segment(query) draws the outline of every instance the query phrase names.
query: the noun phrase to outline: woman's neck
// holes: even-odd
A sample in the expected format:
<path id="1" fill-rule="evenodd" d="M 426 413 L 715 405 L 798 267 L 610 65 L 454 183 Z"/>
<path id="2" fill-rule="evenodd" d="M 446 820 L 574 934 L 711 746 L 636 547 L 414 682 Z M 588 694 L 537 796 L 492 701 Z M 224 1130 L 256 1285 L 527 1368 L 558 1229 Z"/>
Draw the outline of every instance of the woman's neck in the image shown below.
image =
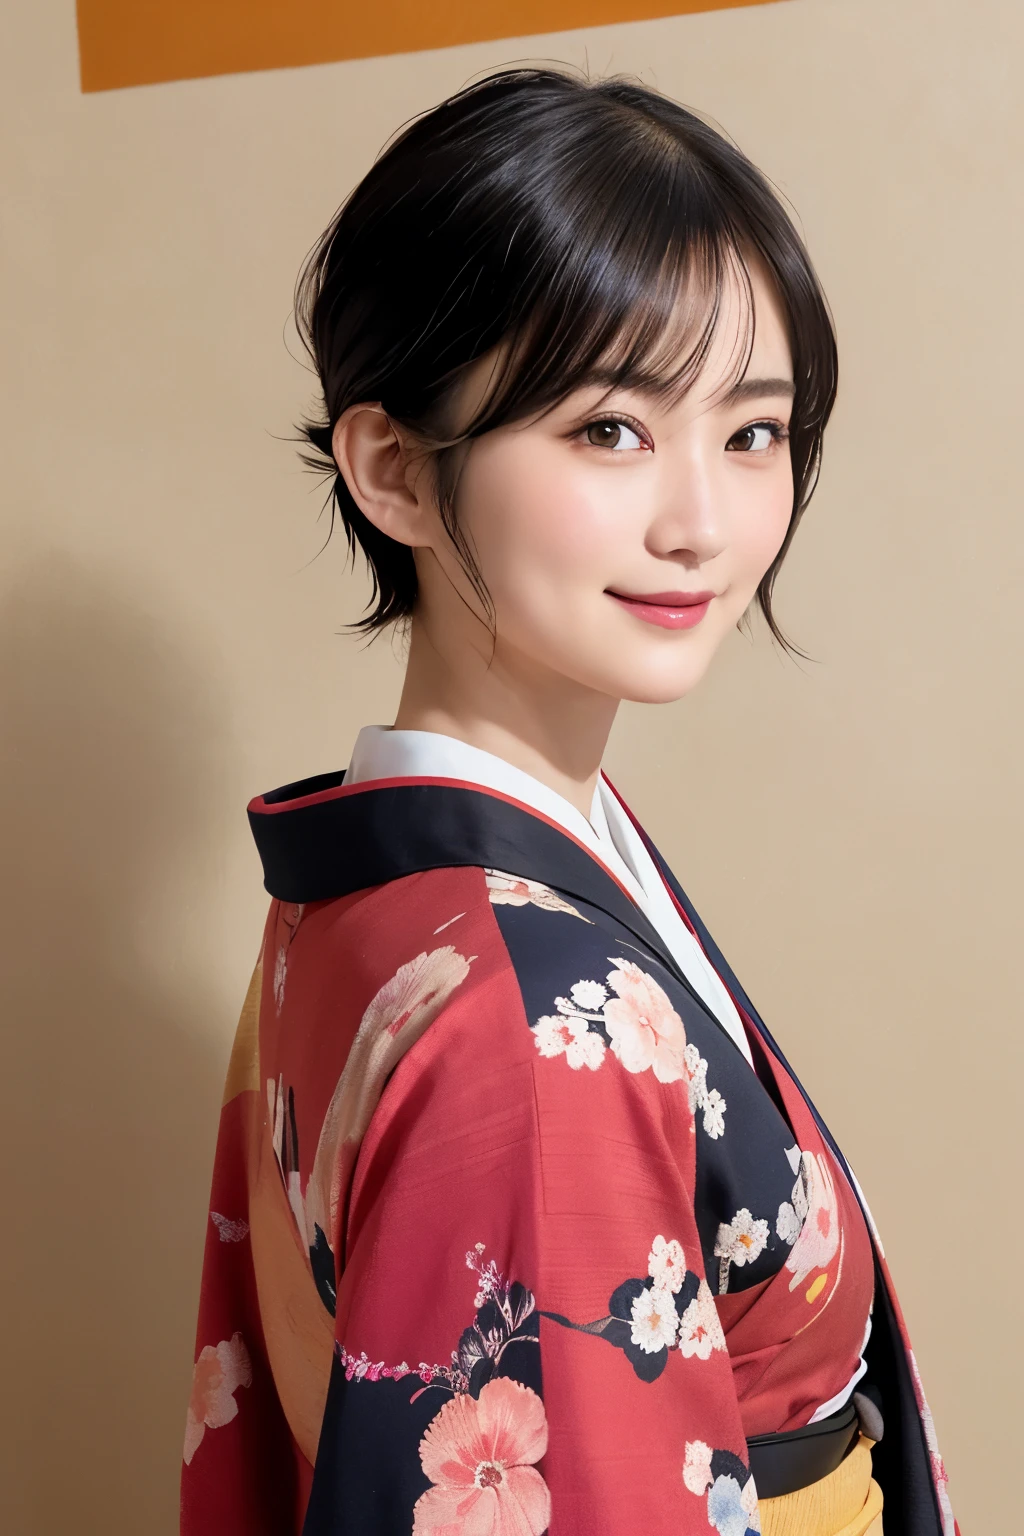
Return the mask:
<path id="1" fill-rule="evenodd" d="M 414 617 L 405 682 L 393 728 L 436 732 L 458 739 L 501 758 L 544 783 L 589 818 L 603 754 L 619 702 L 577 684 L 498 644 L 481 647 L 466 642 L 439 646 Z"/>

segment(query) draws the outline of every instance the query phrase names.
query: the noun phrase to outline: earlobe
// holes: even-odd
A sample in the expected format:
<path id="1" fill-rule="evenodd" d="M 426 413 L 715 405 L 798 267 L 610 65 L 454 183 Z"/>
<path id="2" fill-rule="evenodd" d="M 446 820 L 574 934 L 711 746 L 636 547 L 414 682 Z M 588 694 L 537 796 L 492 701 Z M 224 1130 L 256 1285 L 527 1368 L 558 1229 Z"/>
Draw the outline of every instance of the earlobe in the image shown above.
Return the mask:
<path id="1" fill-rule="evenodd" d="M 339 419 L 333 431 L 332 444 L 335 461 L 356 504 L 370 522 L 389 537 L 412 548 L 430 544 L 428 511 L 417 489 L 420 479 L 411 475 L 409 447 L 400 428 L 393 423 L 379 403 L 359 403 L 348 408 Z"/>

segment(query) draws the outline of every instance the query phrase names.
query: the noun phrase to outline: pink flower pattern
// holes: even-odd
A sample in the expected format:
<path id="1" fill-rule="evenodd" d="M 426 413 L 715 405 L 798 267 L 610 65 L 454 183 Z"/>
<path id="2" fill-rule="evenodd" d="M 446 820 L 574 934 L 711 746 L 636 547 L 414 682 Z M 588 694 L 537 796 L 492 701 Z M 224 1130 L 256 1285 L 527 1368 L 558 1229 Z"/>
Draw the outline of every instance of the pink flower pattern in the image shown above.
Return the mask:
<path id="1" fill-rule="evenodd" d="M 193 1382 L 187 1414 L 184 1453 L 185 1464 L 189 1465 L 204 1437 L 206 1429 L 222 1427 L 235 1418 L 239 1410 L 234 1394 L 239 1387 L 249 1387 L 252 1381 L 251 1361 L 240 1333 L 236 1332 L 230 1340 L 222 1341 L 215 1346 L 205 1345 L 194 1365 Z"/>
<path id="2" fill-rule="evenodd" d="M 547 1485 L 535 1465 L 547 1451 L 548 1433 L 544 1404 L 536 1392 L 509 1378 L 498 1377 L 485 1384 L 477 1399 L 462 1393 L 445 1404 L 429 1425 L 420 1444 L 421 1466 L 433 1486 L 415 1503 L 413 1536 L 542 1536 L 551 1521 L 551 1502 Z"/>
<path id="3" fill-rule="evenodd" d="M 685 1056 L 687 1040 L 683 1023 L 661 986 L 633 962 L 611 956 L 616 969 L 609 974 L 608 983 L 616 995 L 606 1003 L 604 1010 L 605 1026 L 611 1039 L 611 1049 L 627 1071 L 637 1073 L 651 1069 L 658 1080 L 667 1083 L 688 1078 L 689 1074 Z"/>
<path id="4" fill-rule="evenodd" d="M 569 990 L 570 995 L 554 997 L 555 1013 L 537 1018 L 532 1029 L 539 1054 L 549 1059 L 563 1054 L 570 1068 L 598 1070 L 606 1058 L 606 1043 L 625 1070 L 638 1074 L 648 1070 L 662 1083 L 683 1082 L 692 1114 L 703 1111 L 703 1131 L 714 1141 L 724 1134 L 727 1103 L 719 1091 L 707 1087 L 707 1062 L 694 1044 L 687 1042 L 684 1023 L 659 983 L 634 963 L 621 958 L 608 957 L 616 969 L 607 975 L 607 984 L 591 979 L 580 979 Z M 500 900 L 520 900 L 503 892 Z"/>

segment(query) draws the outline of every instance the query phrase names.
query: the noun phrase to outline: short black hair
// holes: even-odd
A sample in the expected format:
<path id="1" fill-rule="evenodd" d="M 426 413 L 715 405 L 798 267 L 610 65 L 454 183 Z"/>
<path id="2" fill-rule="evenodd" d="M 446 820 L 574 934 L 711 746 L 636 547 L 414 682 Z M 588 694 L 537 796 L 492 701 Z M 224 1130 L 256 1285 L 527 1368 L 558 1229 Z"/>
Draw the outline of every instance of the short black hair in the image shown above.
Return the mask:
<path id="1" fill-rule="evenodd" d="M 434 454 L 440 513 L 482 601 L 488 595 L 454 515 L 455 446 L 503 424 L 550 407 L 596 375 L 611 385 L 681 391 L 697 378 L 716 328 L 727 276 L 738 273 L 750 292 L 749 259 L 759 259 L 776 289 L 788 328 L 795 385 L 789 440 L 794 482 L 793 511 L 783 546 L 759 585 L 758 602 L 775 637 L 786 644 L 771 610 L 774 581 L 818 478 L 824 430 L 837 392 L 837 351 L 831 316 L 808 253 L 778 194 L 744 154 L 702 117 L 631 79 L 586 80 L 557 69 L 515 68 L 488 75 L 410 122 L 384 150 L 329 225 L 302 269 L 296 289 L 296 320 L 322 385 L 322 413 L 302 426 L 305 462 L 333 476 L 332 498 L 352 551 L 361 547 L 373 579 L 373 596 L 356 630 L 371 633 L 412 614 L 418 585 L 412 551 L 382 533 L 360 512 L 332 458 L 332 431 L 339 417 L 354 402 L 379 402 L 389 416 L 421 439 Z M 454 437 L 445 410 L 469 366 L 501 343 L 503 361 L 476 417 Z"/>

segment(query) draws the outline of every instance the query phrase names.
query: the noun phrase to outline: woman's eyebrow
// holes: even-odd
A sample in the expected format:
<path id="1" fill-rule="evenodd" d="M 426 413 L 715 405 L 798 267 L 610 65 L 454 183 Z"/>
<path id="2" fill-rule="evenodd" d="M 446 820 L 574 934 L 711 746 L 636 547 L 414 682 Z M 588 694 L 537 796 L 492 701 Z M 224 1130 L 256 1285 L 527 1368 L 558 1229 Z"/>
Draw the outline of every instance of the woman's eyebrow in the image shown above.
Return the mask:
<path id="1" fill-rule="evenodd" d="M 792 399 L 796 393 L 793 378 L 770 377 L 745 377 L 735 382 L 715 402 L 721 405 L 729 405 L 754 398 L 770 397 Z M 620 389 L 659 401 L 666 394 L 666 385 L 655 382 L 624 380 L 612 370 L 598 367 L 588 371 L 577 383 L 578 390 L 602 386 L 607 394 Z"/>
<path id="2" fill-rule="evenodd" d="M 744 377 L 730 387 L 721 398 L 721 404 L 729 405 L 754 398 L 775 397 L 794 398 L 795 387 L 793 379 L 779 377 Z"/>

